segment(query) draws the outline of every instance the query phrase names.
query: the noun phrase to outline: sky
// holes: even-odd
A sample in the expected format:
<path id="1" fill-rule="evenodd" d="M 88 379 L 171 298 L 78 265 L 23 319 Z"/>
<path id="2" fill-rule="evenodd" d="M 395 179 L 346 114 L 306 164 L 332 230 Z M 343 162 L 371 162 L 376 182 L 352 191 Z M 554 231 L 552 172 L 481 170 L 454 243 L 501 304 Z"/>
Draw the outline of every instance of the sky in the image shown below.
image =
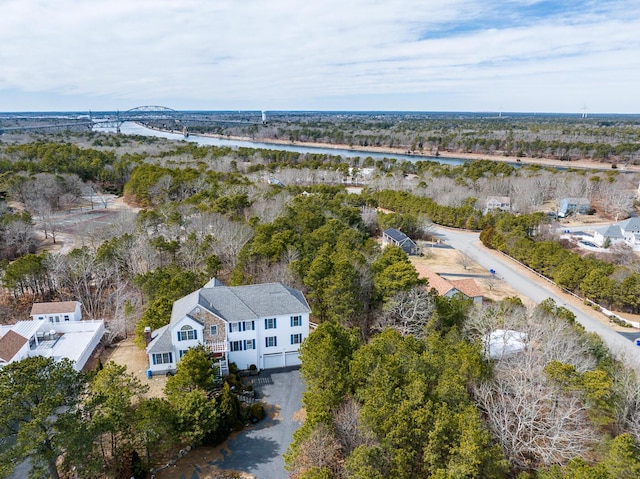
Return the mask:
<path id="1" fill-rule="evenodd" d="M 0 111 L 75 111 L 124 110 L 145 105 L 159 105 L 181 110 L 330 110 L 603 113 L 640 113 L 640 1 L 631 0 L 177 0 L 0 0 Z"/>

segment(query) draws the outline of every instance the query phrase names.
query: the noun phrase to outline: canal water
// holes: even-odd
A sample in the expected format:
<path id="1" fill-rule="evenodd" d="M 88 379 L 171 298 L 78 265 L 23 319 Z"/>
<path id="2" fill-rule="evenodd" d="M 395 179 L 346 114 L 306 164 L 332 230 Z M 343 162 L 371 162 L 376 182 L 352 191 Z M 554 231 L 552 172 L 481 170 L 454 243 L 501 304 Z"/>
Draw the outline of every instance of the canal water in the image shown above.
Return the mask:
<path id="1" fill-rule="evenodd" d="M 364 158 L 370 157 L 375 160 L 382 159 L 395 159 L 399 161 L 431 161 L 443 164 L 456 165 L 464 164 L 468 160 L 457 158 L 449 158 L 391 153 L 382 153 L 365 151 L 354 149 L 348 149 L 321 147 L 314 147 L 291 144 L 278 144 L 202 136 L 191 134 L 186 138 L 181 134 L 154 130 L 132 122 L 124 122 L 119 130 L 124 134 L 150 136 L 159 137 L 174 140 L 193 142 L 200 145 L 217 146 L 224 146 L 234 148 L 243 147 L 287 151 L 301 153 L 321 154 L 341 156 L 347 158 L 359 157 Z M 113 131 L 113 129 L 104 129 L 96 128 L 96 131 Z"/>

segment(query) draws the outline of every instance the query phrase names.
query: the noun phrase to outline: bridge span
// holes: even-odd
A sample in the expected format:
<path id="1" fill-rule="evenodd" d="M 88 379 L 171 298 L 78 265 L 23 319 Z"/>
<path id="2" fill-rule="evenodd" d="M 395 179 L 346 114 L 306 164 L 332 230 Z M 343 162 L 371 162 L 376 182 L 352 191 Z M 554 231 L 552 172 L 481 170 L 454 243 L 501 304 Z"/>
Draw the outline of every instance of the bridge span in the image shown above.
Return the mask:
<path id="1" fill-rule="evenodd" d="M 71 127 L 86 127 L 90 129 L 101 128 L 112 128 L 119 132 L 123 122 L 135 122 L 147 126 L 160 124 L 164 127 L 174 130 L 181 130 L 185 136 L 188 136 L 190 126 L 209 124 L 231 125 L 235 124 L 246 125 L 266 125 L 266 115 L 265 111 L 245 112 L 180 111 L 168 107 L 156 105 L 146 105 L 132 108 L 125 111 L 116 111 L 90 112 L 84 115 L 80 115 L 76 118 L 68 118 L 67 122 L 53 121 L 55 114 L 51 114 L 51 123 L 46 123 L 47 113 L 38 114 L 38 124 L 30 124 L 3 126 L 0 122 L 0 133 L 12 131 L 48 129 Z M 20 116 L 21 120 L 26 123 L 25 117 Z"/>

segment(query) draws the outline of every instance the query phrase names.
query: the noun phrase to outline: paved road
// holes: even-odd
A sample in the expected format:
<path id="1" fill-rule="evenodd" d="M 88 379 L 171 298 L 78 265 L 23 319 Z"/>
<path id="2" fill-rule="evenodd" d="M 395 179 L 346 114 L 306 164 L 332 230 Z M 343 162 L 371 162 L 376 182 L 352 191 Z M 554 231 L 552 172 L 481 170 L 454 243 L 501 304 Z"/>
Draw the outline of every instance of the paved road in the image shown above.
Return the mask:
<path id="1" fill-rule="evenodd" d="M 304 387 L 297 369 L 282 369 L 269 372 L 261 372 L 259 376 L 255 378 L 254 386 L 258 392 L 259 399 L 269 405 L 270 417 L 247 430 L 243 431 L 228 441 L 223 449 L 223 459 L 210 463 L 220 469 L 241 471 L 255 475 L 259 479 L 283 479 L 289 477 L 284 468 L 283 456 L 292 440 L 293 434 L 302 424 L 294 419 L 294 414 L 302 408 L 301 400 Z M 196 473 L 191 477 L 199 477 Z"/>
<path id="2" fill-rule="evenodd" d="M 526 275 L 521 274 L 520 267 L 506 258 L 502 258 L 490 252 L 479 243 L 479 234 L 477 233 L 441 228 L 436 228 L 436 234 L 454 248 L 469 256 L 477 263 L 488 270 L 494 269 L 498 277 L 506 281 L 516 290 L 537 303 L 551 297 L 557 304 L 562 305 L 574 313 L 578 322 L 584 326 L 586 330 L 597 333 L 605 342 L 617 357 L 624 357 L 630 365 L 640 369 L 640 349 L 630 339 L 609 328 L 581 310 L 572 306 L 567 300 L 556 293 L 551 285 L 543 279 L 534 281 Z"/>

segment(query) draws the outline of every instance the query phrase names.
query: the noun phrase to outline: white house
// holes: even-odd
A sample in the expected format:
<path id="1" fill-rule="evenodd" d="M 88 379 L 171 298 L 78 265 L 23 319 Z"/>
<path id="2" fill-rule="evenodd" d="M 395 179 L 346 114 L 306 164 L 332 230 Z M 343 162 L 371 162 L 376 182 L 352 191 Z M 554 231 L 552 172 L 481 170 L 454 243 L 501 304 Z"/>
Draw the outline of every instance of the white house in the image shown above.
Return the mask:
<path id="1" fill-rule="evenodd" d="M 56 361 L 66 358 L 74 362 L 74 369 L 79 371 L 83 368 L 103 336 L 105 331 L 103 320 L 87 321 L 50 322 L 38 319 L 17 322 L 13 325 L 0 326 L 0 367 L 32 356 L 39 356 L 52 357 Z"/>
<path id="2" fill-rule="evenodd" d="M 306 300 L 301 292 L 280 283 L 274 283 L 229 287 L 214 278 L 202 288 L 174 302 L 169 324 L 152 332 L 148 331 L 147 351 L 151 373 L 163 373 L 174 370 L 182 355 L 190 348 L 200 344 L 206 345 L 214 353 L 221 373 L 227 375 L 229 362 L 233 362 L 241 369 L 247 369 L 253 364 L 260 370 L 301 364 L 298 355 L 299 346 L 309 333 L 309 317 L 310 309 Z"/>
<path id="3" fill-rule="evenodd" d="M 82 320 L 81 303 L 77 301 L 66 301 L 64 302 L 57 302 L 35 303 L 33 305 L 30 315 L 32 319 L 42 320 L 46 320 L 52 323 L 56 323 L 68 321 L 78 321 Z"/>
<path id="4" fill-rule="evenodd" d="M 489 212 L 494 210 L 509 211 L 511 210 L 511 204 L 509 196 L 492 196 L 487 198 L 485 205 L 484 212 L 485 214 Z"/>
<path id="5" fill-rule="evenodd" d="M 625 244 L 636 251 L 640 251 L 640 218 L 636 217 L 632 217 L 620 222 L 598 229 L 594 231 L 594 242 L 601 247 L 603 246 L 608 239 L 610 245 L 619 244 Z"/>

